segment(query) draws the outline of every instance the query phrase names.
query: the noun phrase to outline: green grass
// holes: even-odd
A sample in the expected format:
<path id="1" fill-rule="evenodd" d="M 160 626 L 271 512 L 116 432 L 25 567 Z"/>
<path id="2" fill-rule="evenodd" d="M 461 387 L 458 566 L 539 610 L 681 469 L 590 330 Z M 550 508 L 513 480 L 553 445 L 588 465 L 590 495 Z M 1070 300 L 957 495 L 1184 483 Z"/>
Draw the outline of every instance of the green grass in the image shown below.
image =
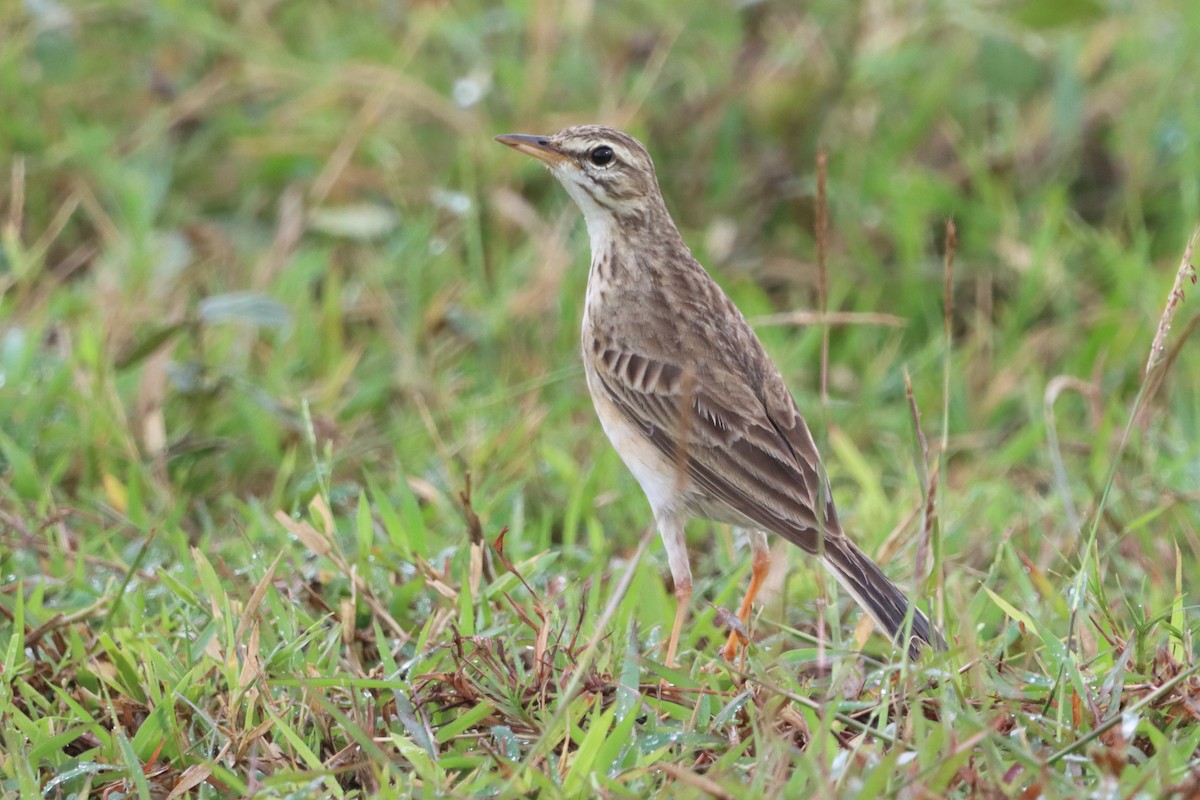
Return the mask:
<path id="1" fill-rule="evenodd" d="M 0 18 L 0 762 L 0 795 L 16 797 L 412 797 L 1193 796 L 1200 785 L 1200 686 L 1194 577 L 1200 570 L 1200 376 L 1191 281 L 1172 319 L 1157 391 L 1146 391 L 1145 366 L 1187 240 L 1200 218 L 1200 5 L 1170 2 L 888 3 L 728 4 L 690 11 L 673 5 L 467 3 L 8 3 Z M 918 587 L 951 640 L 951 651 L 909 668 L 818 569 L 784 548 L 744 665 L 719 659 L 718 608 L 736 607 L 750 564 L 735 531 L 698 523 L 689 530 L 697 588 L 678 670 L 661 666 L 674 602 L 646 502 L 595 423 L 576 352 L 587 259 L 580 215 L 547 173 L 490 140 L 498 132 L 546 132 L 583 120 L 620 124 L 646 141 L 684 238 L 753 320 L 815 428 L 843 520 L 863 547 L 909 586 L 925 540 L 934 570 Z M 828 153 L 829 309 L 897 318 L 830 328 L 828 400 L 821 391 L 822 327 L 766 324 L 767 315 L 817 308 L 816 161 Z M 945 220 L 956 223 L 950 345 L 944 332 Z M 905 377 L 928 449 L 919 445 Z"/>

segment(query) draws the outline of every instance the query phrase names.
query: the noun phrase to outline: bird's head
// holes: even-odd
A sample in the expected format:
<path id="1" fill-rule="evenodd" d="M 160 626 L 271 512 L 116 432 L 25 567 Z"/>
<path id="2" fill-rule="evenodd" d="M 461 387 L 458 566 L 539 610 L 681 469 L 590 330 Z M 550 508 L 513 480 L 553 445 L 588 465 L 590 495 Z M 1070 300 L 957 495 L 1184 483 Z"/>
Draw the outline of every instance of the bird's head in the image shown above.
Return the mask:
<path id="1" fill-rule="evenodd" d="M 496 140 L 543 162 L 566 189 L 583 212 L 590 230 L 618 225 L 643 224 L 665 212 L 652 161 L 646 149 L 634 138 L 620 131 L 602 125 L 583 125 L 566 128 L 550 136 L 515 134 L 495 136 Z"/>

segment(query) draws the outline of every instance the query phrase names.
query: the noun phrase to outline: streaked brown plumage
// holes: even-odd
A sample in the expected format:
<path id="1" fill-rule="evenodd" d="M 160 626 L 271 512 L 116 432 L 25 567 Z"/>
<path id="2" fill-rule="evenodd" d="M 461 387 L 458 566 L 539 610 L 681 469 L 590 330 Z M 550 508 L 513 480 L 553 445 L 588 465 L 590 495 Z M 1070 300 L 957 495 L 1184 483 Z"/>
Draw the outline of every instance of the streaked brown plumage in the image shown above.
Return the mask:
<path id="1" fill-rule="evenodd" d="M 698 517 L 780 535 L 809 553 L 821 556 L 842 584 L 895 640 L 908 626 L 909 603 L 905 595 L 842 531 L 814 441 L 779 372 L 740 311 L 691 254 L 666 209 L 649 154 L 636 139 L 606 126 L 569 127 L 552 136 L 505 135 L 496 139 L 545 163 L 583 211 L 591 242 L 592 257 L 582 331 L 582 349 L 588 386 L 605 433 L 647 494 L 668 555 L 679 605 L 666 659 L 671 664 L 691 593 L 691 573 L 683 535 L 687 519 Z M 922 642 L 944 649 L 942 637 L 919 609 L 912 609 L 910 655 L 916 659 Z M 763 536 L 755 535 L 755 580 L 739 614 L 746 620 L 756 588 L 767 568 Z M 725 652 L 732 655 L 733 637 Z"/>

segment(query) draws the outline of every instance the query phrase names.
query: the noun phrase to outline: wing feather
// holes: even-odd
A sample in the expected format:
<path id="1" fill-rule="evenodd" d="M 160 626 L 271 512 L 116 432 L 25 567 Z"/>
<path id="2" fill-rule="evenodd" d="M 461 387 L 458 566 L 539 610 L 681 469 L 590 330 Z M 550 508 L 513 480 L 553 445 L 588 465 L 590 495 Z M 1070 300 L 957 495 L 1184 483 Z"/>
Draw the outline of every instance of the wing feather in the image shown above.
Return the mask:
<path id="1" fill-rule="evenodd" d="M 695 514 L 720 521 L 751 525 L 779 533 L 810 552 L 818 550 L 818 531 L 838 526 L 827 489 L 821 493 L 821 477 L 815 444 L 780 376 L 773 370 L 756 392 L 747 380 L 734 374 L 697 374 L 685 381 L 686 368 L 661 357 L 656 358 L 611 340 L 593 365 L 602 388 L 625 418 L 650 441 L 669 463 L 679 463 L 682 444 L 686 474 L 696 487 L 688 503 Z M 819 526 L 813 510 L 816 496 L 823 494 L 827 501 L 825 518 Z"/>

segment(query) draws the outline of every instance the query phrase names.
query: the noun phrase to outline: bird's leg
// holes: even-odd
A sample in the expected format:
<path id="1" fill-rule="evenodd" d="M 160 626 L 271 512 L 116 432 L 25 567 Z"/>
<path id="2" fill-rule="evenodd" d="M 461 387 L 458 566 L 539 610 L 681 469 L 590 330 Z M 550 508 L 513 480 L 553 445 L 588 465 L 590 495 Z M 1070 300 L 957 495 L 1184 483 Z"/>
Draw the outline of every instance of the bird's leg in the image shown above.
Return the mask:
<path id="1" fill-rule="evenodd" d="M 675 665 L 675 658 L 682 627 L 688 613 L 692 588 L 692 578 L 685 537 L 685 522 L 671 515 L 658 514 L 658 523 L 660 535 L 664 543 L 673 580 L 677 606 L 676 613 L 668 645 L 665 666 L 672 669 Z"/>
<path id="2" fill-rule="evenodd" d="M 739 608 L 738 616 L 744 627 L 748 626 L 753 607 L 753 602 L 770 569 L 770 555 L 769 544 L 764 533 L 760 531 L 751 531 L 748 537 L 753 559 L 751 580 L 745 596 Z M 732 631 L 723 650 L 723 654 L 726 660 L 732 661 L 737 653 L 740 642 L 738 631 Z"/>
<path id="3" fill-rule="evenodd" d="M 676 612 L 667 650 L 665 665 L 668 668 L 674 668 L 678 642 L 683 624 L 687 617 L 689 609 L 692 590 L 692 585 L 690 580 L 684 583 L 675 583 L 675 594 L 677 602 Z"/>

